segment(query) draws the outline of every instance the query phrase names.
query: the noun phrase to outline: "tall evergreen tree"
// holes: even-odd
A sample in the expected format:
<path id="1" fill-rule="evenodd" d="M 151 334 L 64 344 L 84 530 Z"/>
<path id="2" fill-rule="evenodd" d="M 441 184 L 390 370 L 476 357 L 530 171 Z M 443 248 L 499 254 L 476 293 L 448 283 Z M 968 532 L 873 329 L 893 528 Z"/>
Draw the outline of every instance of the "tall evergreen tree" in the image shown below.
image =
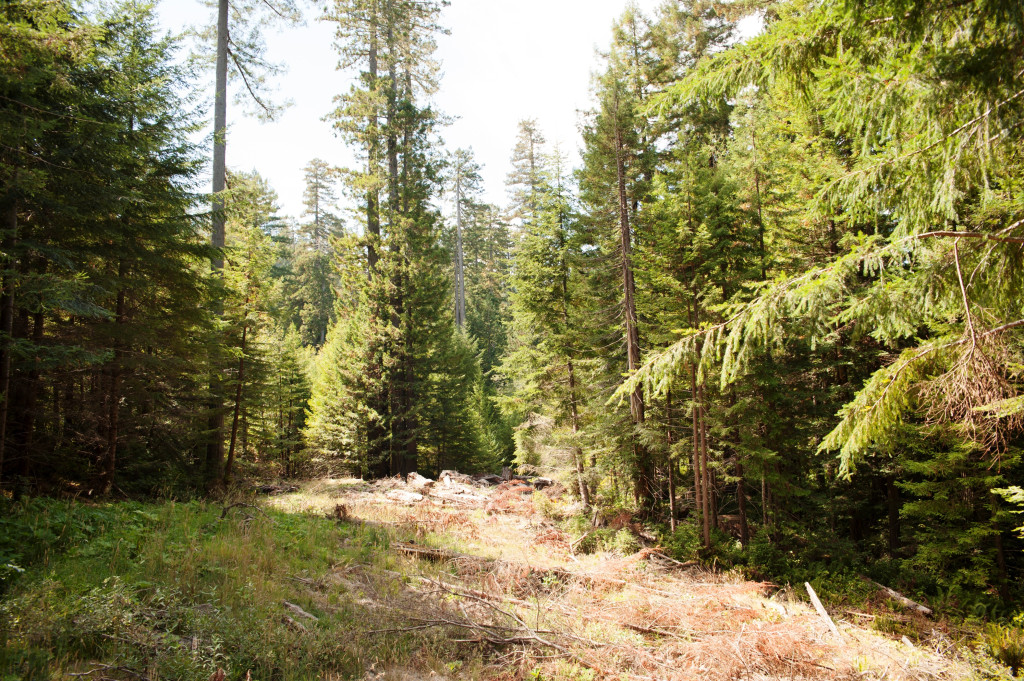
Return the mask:
<path id="1" fill-rule="evenodd" d="M 361 465 L 372 474 L 404 474 L 416 469 L 422 448 L 431 449 L 424 437 L 441 419 L 451 419 L 454 409 L 435 410 L 434 387 L 440 378 L 453 373 L 447 400 L 470 400 L 473 382 L 456 378 L 461 372 L 451 354 L 458 341 L 447 295 L 451 289 L 445 276 L 449 254 L 441 245 L 442 223 L 432 201 L 438 190 L 440 160 L 430 151 L 437 114 L 420 102 L 435 89 L 436 68 L 431 59 L 441 4 L 382 1 L 336 1 L 330 17 L 337 22 L 338 45 L 343 65 L 360 68 L 360 80 L 348 94 L 340 97 L 334 116 L 338 130 L 361 150 L 366 164 L 363 173 L 356 173 L 353 188 L 363 199 L 366 281 L 350 314 L 366 316 L 361 320 L 346 319 L 339 312 L 339 323 L 352 333 L 338 334 L 335 343 L 349 347 L 335 356 L 363 356 L 361 394 L 365 394 L 366 409 L 356 415 L 357 422 L 346 425 L 350 450 L 367 452 Z M 333 427 L 316 412 L 311 422 L 321 424 L 326 433 Z M 441 426 L 449 433 L 456 424 L 448 420 Z M 314 390 L 314 405 L 320 402 Z"/>
<path id="2" fill-rule="evenodd" d="M 212 178 L 211 233 L 210 244 L 221 252 L 225 247 L 225 201 L 223 193 L 226 188 L 227 106 L 229 78 L 234 77 L 242 82 L 246 96 L 239 99 L 254 104 L 259 117 L 273 118 L 279 109 L 265 94 L 266 77 L 280 71 L 280 67 L 266 60 L 262 31 L 270 22 L 283 21 L 294 24 L 302 19 L 294 0 L 216 0 L 208 0 L 216 9 L 216 24 L 204 34 L 214 46 L 214 70 L 215 80 Z M 207 453 L 207 477 L 209 484 L 216 486 L 222 482 L 224 460 L 222 386 L 216 367 L 211 382 L 210 440 Z M 223 268 L 223 256 L 215 255 L 211 261 L 213 271 L 218 274 Z M 219 313 L 219 302 L 214 300 L 214 311 Z"/>
<path id="3" fill-rule="evenodd" d="M 42 483 L 52 474 L 82 479 L 92 474 L 98 490 L 110 490 L 122 469 L 177 452 L 191 453 L 198 440 L 178 433 L 168 439 L 165 427 L 196 434 L 195 412 L 182 413 L 181 406 L 203 394 L 184 370 L 186 358 L 203 354 L 209 320 L 197 302 L 206 299 L 206 279 L 195 270 L 199 258 L 210 255 L 198 242 L 197 224 L 188 217 L 196 201 L 191 188 L 198 164 L 188 136 L 194 132 L 191 116 L 173 89 L 184 84 L 183 72 L 172 64 L 173 40 L 155 40 L 152 10 L 132 2 L 116 6 L 94 23 L 59 4 L 9 6 L 4 43 L 20 53 L 5 59 L 5 116 L 29 115 L 39 125 L 3 125 L 4 134 L 18 135 L 4 149 L 32 151 L 27 157 L 19 153 L 5 181 L 8 220 L 5 247 L 5 381 L 4 440 L 17 446 L 17 475 Z M 31 56 L 31 78 L 23 78 L 21 60 Z M 40 405 L 53 405 L 53 412 L 40 419 Z"/>
<path id="4" fill-rule="evenodd" d="M 529 207 L 514 246 L 510 301 L 514 321 L 508 353 L 503 360 L 500 371 L 511 384 L 503 409 L 522 420 L 516 436 L 516 461 L 527 470 L 556 470 L 567 467 L 574 472 L 575 486 L 585 507 L 591 504 L 591 486 L 581 443 L 583 387 L 578 366 L 579 294 L 582 255 L 578 213 L 574 208 L 563 159 L 557 156 L 550 162 L 536 146 L 531 171 L 536 174 L 536 184 L 530 188 Z M 523 127 L 523 140 L 536 141 L 539 137 L 533 129 Z"/>

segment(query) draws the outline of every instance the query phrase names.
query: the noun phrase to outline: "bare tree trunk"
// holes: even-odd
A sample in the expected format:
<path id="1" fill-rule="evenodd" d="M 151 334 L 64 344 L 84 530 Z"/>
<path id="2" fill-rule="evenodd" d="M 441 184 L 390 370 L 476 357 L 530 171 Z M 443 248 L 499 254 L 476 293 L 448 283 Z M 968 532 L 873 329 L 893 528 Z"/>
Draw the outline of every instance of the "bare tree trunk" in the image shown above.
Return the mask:
<path id="1" fill-rule="evenodd" d="M 404 387 L 405 343 L 401 340 L 404 293 L 405 284 L 401 264 L 402 256 L 398 234 L 400 198 L 398 150 L 398 95 L 396 54 L 397 50 L 392 11 L 393 0 L 385 0 L 387 16 L 385 28 L 385 39 L 387 46 L 388 85 L 385 129 L 385 149 L 388 171 L 388 230 L 392 241 L 390 249 L 396 261 L 397 270 L 392 281 L 391 306 L 391 325 L 400 339 L 394 346 L 400 355 L 388 389 L 388 403 L 390 407 L 391 427 L 389 471 L 391 475 L 404 474 L 405 460 L 404 448 L 406 435 L 404 417 L 405 391 Z"/>
<path id="2" fill-rule="evenodd" d="M 677 524 L 676 493 L 675 484 L 675 473 L 676 463 L 672 452 L 673 440 L 671 406 L 671 389 L 666 392 L 665 402 L 666 422 L 666 433 L 667 455 L 669 498 L 670 524 L 670 531 L 675 532 Z"/>
<path id="3" fill-rule="evenodd" d="M 763 470 L 762 472 L 760 481 L 761 483 L 761 496 L 762 526 L 766 531 L 769 527 L 768 516 L 769 492 L 766 477 Z"/>
<path id="4" fill-rule="evenodd" d="M 413 389 L 415 380 L 414 355 L 411 321 L 407 318 L 404 322 L 405 327 L 404 378 L 402 394 L 403 428 L 405 439 L 402 474 L 407 475 L 418 468 L 418 421 L 413 405 L 414 398 Z M 404 121 L 402 179 L 402 212 L 404 217 L 409 214 L 409 206 L 410 186 L 409 173 L 412 142 L 412 121 Z M 404 74 L 405 88 L 405 95 L 411 103 L 413 97 L 411 71 L 407 63 Z"/>
<path id="5" fill-rule="evenodd" d="M 744 470 L 742 464 L 739 459 L 739 454 L 737 454 L 736 468 L 737 482 L 737 491 L 740 538 L 741 545 L 745 548 L 748 546 L 750 537 L 748 520 L 747 516 L 746 489 L 744 478 Z"/>
<path id="6" fill-rule="evenodd" d="M 456 322 L 459 328 L 463 328 L 466 321 L 464 273 L 463 232 L 463 222 L 461 200 L 461 188 L 463 167 L 457 159 L 455 182 L 456 226 L 456 248 L 455 269 L 456 291 Z"/>
<path id="7" fill-rule="evenodd" d="M 248 450 L 248 410 L 243 408 L 241 412 L 241 435 L 240 450 L 243 456 Z"/>
<path id="8" fill-rule="evenodd" d="M 690 370 L 692 405 L 691 409 L 692 417 L 692 440 L 693 446 L 692 450 L 694 481 L 694 502 L 698 515 L 703 519 L 704 511 L 702 477 L 700 456 L 699 397 L 696 380 L 696 367 L 691 365 Z"/>
<path id="9" fill-rule="evenodd" d="M 105 496 L 112 490 L 116 468 L 119 431 L 119 413 L 122 363 L 125 355 L 122 344 L 120 331 L 115 331 L 115 351 L 114 360 L 110 369 L 110 382 L 109 399 L 107 415 L 107 450 L 104 464 L 103 475 L 102 492 Z M 119 327 L 125 323 L 126 317 L 126 294 L 124 289 L 120 289 L 117 294 L 115 316 L 115 324 Z M 122 261 L 119 265 L 119 278 L 123 279 L 126 274 L 126 266 Z"/>
<path id="10" fill-rule="evenodd" d="M 30 473 L 35 428 L 36 406 L 40 377 L 38 365 L 34 363 L 28 372 L 21 372 L 11 380 L 12 402 L 16 411 L 13 415 L 11 439 L 18 447 L 19 457 L 18 474 L 27 479 Z M 43 332 L 43 318 L 41 313 L 30 314 L 28 310 L 23 308 L 18 310 L 13 328 L 13 337 L 29 339 L 35 344 L 41 344 Z"/>
<path id="11" fill-rule="evenodd" d="M 703 495 L 702 501 L 703 509 L 703 537 L 705 549 L 711 547 L 711 536 L 710 531 L 712 522 L 710 500 L 710 478 L 708 468 L 707 434 L 706 413 L 704 402 L 704 388 L 702 384 L 698 387 L 699 399 L 700 448 L 701 452 L 702 489 Z"/>
<path id="12" fill-rule="evenodd" d="M 380 197 L 379 189 L 374 183 L 367 189 L 367 246 L 368 278 L 372 282 L 377 273 L 379 258 L 378 248 L 381 236 Z M 380 419 L 373 419 L 368 423 L 366 431 L 367 449 L 367 470 L 372 475 L 386 475 L 389 468 L 384 444 L 386 436 L 385 425 Z M 370 83 L 375 92 L 378 88 L 379 66 L 378 62 L 380 30 L 378 22 L 380 7 L 378 0 L 372 0 L 369 9 L 370 18 L 369 37 L 368 72 Z M 376 178 L 380 170 L 381 154 L 378 135 L 371 135 L 368 147 L 367 171 L 372 178 Z M 383 381 L 384 372 L 383 357 L 372 350 L 366 360 L 375 380 Z M 386 387 L 381 386 L 375 397 L 375 409 L 383 416 L 388 410 L 389 393 Z M 380 113 L 374 104 L 368 118 L 369 129 L 376 131 L 379 125 Z M 375 309 L 373 315 L 380 315 L 379 309 Z"/>
<path id="13" fill-rule="evenodd" d="M 635 282 L 631 259 L 631 237 L 628 200 L 626 188 L 624 149 L 621 127 L 616 122 L 615 135 L 615 146 L 620 242 L 622 262 L 623 302 L 628 368 L 631 375 L 640 367 L 640 355 L 635 296 Z M 653 501 L 650 458 L 646 449 L 634 437 L 634 454 L 637 473 L 634 483 L 634 494 L 636 501 L 642 508 L 649 509 Z M 631 414 L 634 424 L 639 425 L 645 423 L 645 408 L 641 388 L 637 387 L 630 395 Z"/>
<path id="14" fill-rule="evenodd" d="M 888 517 L 888 548 L 890 557 L 894 557 L 899 549 L 900 540 L 899 505 L 900 507 L 898 490 L 895 484 L 895 476 L 891 475 L 886 478 Z"/>
<path id="15" fill-rule="evenodd" d="M 14 279 L 12 263 L 6 263 L 0 291 L 0 394 L 2 394 L 0 405 L 0 484 L 2 484 L 7 440 L 7 425 L 10 400 L 13 335 L 14 305 Z M 2 242 L 3 252 L 7 258 L 12 258 L 11 253 L 17 241 L 17 202 L 12 199 L 6 207 L 3 218 L 4 236 Z"/>
<path id="16" fill-rule="evenodd" d="M 225 485 L 230 485 L 235 454 L 235 449 L 241 409 L 247 341 L 248 321 L 248 307 L 250 298 L 247 292 L 244 309 L 242 333 L 238 366 L 237 382 L 235 391 L 230 443 L 223 478 Z M 289 413 L 289 421 L 291 416 Z"/>
<path id="17" fill-rule="evenodd" d="M 366 197 L 367 205 L 367 231 L 371 237 L 367 241 L 368 276 L 372 279 L 375 273 L 378 260 L 376 245 L 380 237 L 379 195 L 376 186 L 371 186 L 367 191 Z M 378 9 L 377 2 L 373 1 L 370 8 L 370 28 L 368 66 L 368 73 L 371 87 L 375 89 L 377 85 L 378 71 L 378 28 L 377 23 Z M 379 152 L 376 137 L 371 137 L 368 153 L 368 173 L 372 176 L 377 173 L 379 161 Z M 376 109 L 372 107 L 368 122 L 371 130 L 376 130 L 378 123 L 378 117 Z"/>
<path id="18" fill-rule="evenodd" d="M 996 515 L 998 508 L 999 501 L 993 492 L 991 495 L 990 493 L 992 517 L 992 527 L 994 531 L 994 539 L 999 581 L 999 590 L 1000 596 L 1004 601 L 1008 601 L 1010 594 L 1004 543 L 1001 529 Z"/>
<path id="19" fill-rule="evenodd" d="M 591 504 L 590 493 L 585 477 L 585 469 L 584 454 L 575 441 L 579 430 L 579 419 L 577 403 L 575 375 L 574 368 L 572 361 L 568 359 L 567 364 L 569 387 L 571 424 L 574 440 L 572 447 L 574 462 L 577 474 L 577 478 L 584 510 L 590 509 Z"/>
<path id="20" fill-rule="evenodd" d="M 758 162 L 756 138 L 754 131 L 754 126 L 751 126 L 751 148 L 753 153 L 754 169 L 754 179 L 757 215 L 760 256 L 760 280 L 764 282 L 767 278 L 765 239 L 765 231 L 763 219 L 760 185 L 760 175 L 758 166 Z"/>
<path id="21" fill-rule="evenodd" d="M 218 0 L 217 47 L 215 72 L 214 144 L 212 190 L 213 194 L 212 209 L 211 245 L 216 249 L 223 249 L 225 245 L 225 222 L 223 193 L 226 187 L 226 135 L 228 32 L 229 0 Z M 220 396 L 221 382 L 219 371 L 218 354 L 215 350 L 210 383 L 211 398 L 209 423 L 210 439 L 207 446 L 206 469 L 207 484 L 211 487 L 220 487 L 223 482 L 223 465 L 224 451 L 223 434 L 224 418 Z M 223 269 L 223 257 L 219 250 L 212 262 L 214 272 L 218 277 Z M 222 312 L 221 303 L 217 300 L 214 311 L 219 316 Z"/>

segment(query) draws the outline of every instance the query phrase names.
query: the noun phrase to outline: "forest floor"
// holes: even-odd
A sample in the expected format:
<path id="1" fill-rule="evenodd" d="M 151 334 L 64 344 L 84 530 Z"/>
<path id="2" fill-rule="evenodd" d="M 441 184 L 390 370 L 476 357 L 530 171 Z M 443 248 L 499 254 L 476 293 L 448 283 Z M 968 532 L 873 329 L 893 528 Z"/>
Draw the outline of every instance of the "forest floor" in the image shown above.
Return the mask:
<path id="1" fill-rule="evenodd" d="M 924 642 L 889 636 L 872 626 L 875 619 L 908 617 L 894 612 L 831 611 L 838 636 L 808 602 L 800 600 L 795 591 L 676 561 L 651 546 L 626 556 L 614 551 L 577 555 L 575 540 L 555 523 L 562 503 L 557 495 L 510 484 L 492 488 L 453 483 L 425 489 L 389 479 L 371 484 L 352 480 L 321 480 L 304 486 L 299 492 L 271 498 L 268 504 L 283 511 L 345 516 L 350 521 L 387 529 L 393 539 L 390 550 L 403 559 L 391 572 L 353 564 L 311 583 L 311 595 L 341 585 L 357 592 L 389 621 L 375 635 L 398 635 L 429 631 L 441 632 L 465 650 L 479 650 L 473 673 L 448 664 L 451 678 L 522 679 L 961 679 L 972 674 L 954 653 L 954 642 L 936 630 Z M 412 679 L 443 675 L 446 670 L 416 657 L 400 665 L 381 668 L 366 678 Z"/>
<path id="2" fill-rule="evenodd" d="M 267 496 L 244 496 L 219 502 L 82 502 L 35 500 L 0 507 L 0 680 L 31 679 L 134 681 L 185 679 L 202 681 L 479 679 L 515 681 L 625 679 L 959 679 L 974 677 L 971 648 L 924 620 L 912 630 L 929 633 L 909 639 L 885 625 L 911 617 L 886 607 L 859 609 L 826 603 L 839 634 L 794 590 L 670 559 L 656 546 L 622 542 L 619 550 L 581 554 L 588 535 L 571 536 L 562 517 L 574 510 L 565 497 L 510 482 L 498 487 L 459 483 L 412 487 L 402 482 L 323 479 Z M 621 517 L 624 537 L 639 528 Z"/>

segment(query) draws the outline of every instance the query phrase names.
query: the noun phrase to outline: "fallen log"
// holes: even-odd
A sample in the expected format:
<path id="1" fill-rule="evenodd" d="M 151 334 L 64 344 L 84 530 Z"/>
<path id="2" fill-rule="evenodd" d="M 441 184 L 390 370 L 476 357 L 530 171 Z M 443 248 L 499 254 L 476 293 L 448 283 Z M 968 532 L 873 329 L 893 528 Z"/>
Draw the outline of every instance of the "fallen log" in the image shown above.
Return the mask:
<path id="1" fill-rule="evenodd" d="M 871 579 L 862 575 L 859 577 L 864 581 L 874 586 L 889 597 L 898 602 L 905 607 L 926 616 L 932 616 L 933 610 L 908 598 L 902 594 Z"/>
<path id="2" fill-rule="evenodd" d="M 418 546 L 402 542 L 396 542 L 391 545 L 398 552 L 424 559 L 439 562 L 451 560 L 464 557 L 471 558 L 470 556 L 443 549 Z"/>
<path id="3" fill-rule="evenodd" d="M 297 631 L 305 633 L 309 633 L 309 631 L 304 625 L 297 621 L 287 615 L 283 615 L 282 620 L 285 624 Z"/>
<path id="4" fill-rule="evenodd" d="M 284 599 L 283 603 L 286 608 L 298 616 L 318 622 L 319 618 L 309 613 L 299 606 Z"/>
<path id="5" fill-rule="evenodd" d="M 457 562 L 464 565 L 470 565 L 493 571 L 494 566 L 498 564 L 505 564 L 506 561 L 495 560 L 438 548 L 427 547 L 403 542 L 395 542 L 390 545 L 395 551 L 433 562 Z M 592 583 L 596 578 L 586 575 L 581 575 L 559 568 L 542 569 L 523 564 L 521 565 L 530 575 L 534 575 L 541 579 L 548 576 L 567 579 L 582 579 Z M 512 565 L 521 566 L 517 563 L 506 563 Z M 607 578 L 600 578 L 603 582 Z"/>
<path id="6" fill-rule="evenodd" d="M 420 575 L 404 575 L 398 572 L 384 569 L 382 571 L 401 579 L 411 578 L 425 584 L 440 587 L 452 594 L 462 597 L 516 605 L 531 610 L 556 610 L 566 615 L 578 618 L 579 610 L 554 602 L 527 601 L 507 594 L 494 594 L 474 588 Z M 648 627 L 618 620 L 613 617 L 599 616 L 599 621 L 619 626 L 643 634 L 663 636 L 685 641 L 695 641 L 693 634 L 683 636 L 663 628 Z"/>
<path id="7" fill-rule="evenodd" d="M 434 483 L 434 481 L 415 472 L 408 473 L 406 480 L 407 484 L 418 489 L 429 489 Z"/>
<path id="8" fill-rule="evenodd" d="M 834 635 L 838 638 L 842 638 L 840 632 L 831 618 L 828 614 L 809 582 L 805 582 L 805 587 L 809 595 L 815 609 Z"/>
<path id="9" fill-rule="evenodd" d="M 576 547 L 584 541 L 592 532 L 588 531 L 575 540 L 570 543 L 570 554 L 575 554 Z"/>
<path id="10" fill-rule="evenodd" d="M 386 498 L 406 504 L 413 504 L 422 501 L 425 497 L 419 493 L 396 489 L 392 489 L 385 493 Z"/>
<path id="11" fill-rule="evenodd" d="M 474 492 L 464 488 L 457 488 L 453 490 L 449 487 L 434 487 L 430 493 L 430 498 L 436 500 L 449 501 L 458 504 L 462 504 L 472 506 L 483 506 L 490 498 Z"/>

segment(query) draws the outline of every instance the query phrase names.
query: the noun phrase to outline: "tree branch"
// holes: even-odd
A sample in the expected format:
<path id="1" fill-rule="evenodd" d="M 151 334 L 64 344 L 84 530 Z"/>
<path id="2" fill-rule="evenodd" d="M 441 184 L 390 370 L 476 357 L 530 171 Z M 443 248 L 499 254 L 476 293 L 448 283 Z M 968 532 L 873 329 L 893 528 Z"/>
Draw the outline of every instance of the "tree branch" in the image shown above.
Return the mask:
<path id="1" fill-rule="evenodd" d="M 1009 237 L 977 232 L 951 231 L 934 231 L 912 236 L 908 238 L 915 239 L 921 239 L 942 237 L 957 238 L 972 238 L 1005 243 L 1009 243 L 1024 244 L 1024 237 Z M 1024 219 L 1015 223 L 1002 232 L 1008 231 L 1024 223 Z"/>
<path id="2" fill-rule="evenodd" d="M 264 111 L 269 116 L 273 116 L 273 109 L 269 106 L 257 95 L 249 81 L 246 70 L 233 52 L 229 51 L 228 53 L 235 65 L 251 97 Z"/>

